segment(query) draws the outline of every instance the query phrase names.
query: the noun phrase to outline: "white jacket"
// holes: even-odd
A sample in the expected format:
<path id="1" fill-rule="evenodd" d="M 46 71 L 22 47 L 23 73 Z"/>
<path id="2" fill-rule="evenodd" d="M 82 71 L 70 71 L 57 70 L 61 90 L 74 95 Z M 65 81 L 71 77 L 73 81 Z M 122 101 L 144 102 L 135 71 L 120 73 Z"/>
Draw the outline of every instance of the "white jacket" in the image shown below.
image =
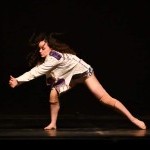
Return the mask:
<path id="1" fill-rule="evenodd" d="M 61 79 L 65 80 L 64 81 L 63 86 L 65 86 L 65 89 L 63 89 L 59 92 L 67 91 L 65 90 L 69 89 L 69 85 L 73 75 L 77 74 L 81 74 L 84 72 L 88 71 L 91 66 L 75 55 L 63 53 L 58 52 L 54 50 L 52 50 L 49 55 L 45 58 L 45 61 L 41 64 L 34 67 L 30 70 L 27 72 L 16 78 L 18 82 L 27 82 L 36 78 L 40 76 L 45 74 L 46 75 L 46 79 L 53 78 L 54 82 L 56 83 Z M 49 84 L 48 81 L 47 84 Z"/>

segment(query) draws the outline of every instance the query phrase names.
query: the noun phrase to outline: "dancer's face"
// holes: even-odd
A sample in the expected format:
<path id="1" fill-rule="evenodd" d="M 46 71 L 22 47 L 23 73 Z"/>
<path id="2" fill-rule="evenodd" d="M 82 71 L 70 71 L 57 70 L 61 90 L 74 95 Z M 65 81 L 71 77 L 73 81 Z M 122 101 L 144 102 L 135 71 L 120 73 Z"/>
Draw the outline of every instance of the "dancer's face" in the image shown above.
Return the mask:
<path id="1" fill-rule="evenodd" d="M 39 44 L 39 52 L 42 58 L 45 58 L 48 54 L 49 56 L 50 50 L 51 52 L 51 49 L 48 44 L 48 43 L 43 40 L 44 41 L 40 41 Z"/>

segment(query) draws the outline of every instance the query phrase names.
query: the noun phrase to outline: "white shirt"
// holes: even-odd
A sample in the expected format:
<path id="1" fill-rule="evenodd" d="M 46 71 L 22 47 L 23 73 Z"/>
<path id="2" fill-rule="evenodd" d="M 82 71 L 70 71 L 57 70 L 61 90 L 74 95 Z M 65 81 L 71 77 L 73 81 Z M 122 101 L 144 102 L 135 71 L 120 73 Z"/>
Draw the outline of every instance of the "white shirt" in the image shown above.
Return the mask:
<path id="1" fill-rule="evenodd" d="M 30 70 L 26 72 L 20 76 L 16 78 L 18 82 L 27 82 L 36 78 L 40 76 L 45 74 L 47 79 L 51 77 L 56 81 L 54 82 L 56 82 L 61 79 L 64 79 L 66 88 L 68 87 L 69 89 L 69 86 L 72 76 L 76 74 L 80 74 L 88 70 L 91 66 L 75 55 L 65 53 L 61 53 L 54 50 L 52 50 L 49 55 L 45 58 L 45 61 L 41 64 L 34 67 Z M 68 89 L 63 89 L 66 90 Z"/>

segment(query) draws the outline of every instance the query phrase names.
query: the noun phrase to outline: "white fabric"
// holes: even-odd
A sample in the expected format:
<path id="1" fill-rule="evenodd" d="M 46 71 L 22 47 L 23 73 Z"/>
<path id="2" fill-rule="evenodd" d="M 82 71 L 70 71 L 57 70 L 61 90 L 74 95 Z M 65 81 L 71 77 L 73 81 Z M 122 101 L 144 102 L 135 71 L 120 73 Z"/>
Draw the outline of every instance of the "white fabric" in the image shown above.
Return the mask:
<path id="1" fill-rule="evenodd" d="M 65 89 L 61 91 L 67 90 L 69 87 L 70 82 L 73 75 L 78 74 L 80 74 L 86 71 L 88 71 L 89 68 L 91 68 L 91 66 L 75 55 L 69 54 L 65 54 L 55 51 L 55 53 L 57 53 L 61 56 L 60 59 L 57 59 L 57 57 L 49 55 L 46 58 L 44 62 L 40 65 L 36 66 L 27 72 L 26 72 L 20 76 L 16 78 L 18 81 L 19 82 L 27 82 L 36 78 L 40 76 L 45 74 L 47 79 L 50 77 L 52 77 L 55 81 L 56 82 L 60 79 L 64 79 L 66 87 L 61 87 Z"/>

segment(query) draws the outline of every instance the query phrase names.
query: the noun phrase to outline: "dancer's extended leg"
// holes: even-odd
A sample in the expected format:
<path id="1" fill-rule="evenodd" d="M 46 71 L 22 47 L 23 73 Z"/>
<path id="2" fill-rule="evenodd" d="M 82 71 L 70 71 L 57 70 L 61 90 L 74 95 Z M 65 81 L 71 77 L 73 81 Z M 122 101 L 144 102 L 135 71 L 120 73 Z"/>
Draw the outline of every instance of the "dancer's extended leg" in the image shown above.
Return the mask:
<path id="1" fill-rule="evenodd" d="M 129 120 L 141 129 L 146 129 L 146 126 L 144 122 L 138 119 L 131 114 L 128 110 L 121 102 L 114 98 L 110 96 L 102 86 L 97 79 L 94 74 L 92 76 L 88 77 L 85 81 L 85 83 L 93 94 L 98 98 L 101 103 L 102 101 L 102 103 L 115 108 L 125 115 Z"/>

